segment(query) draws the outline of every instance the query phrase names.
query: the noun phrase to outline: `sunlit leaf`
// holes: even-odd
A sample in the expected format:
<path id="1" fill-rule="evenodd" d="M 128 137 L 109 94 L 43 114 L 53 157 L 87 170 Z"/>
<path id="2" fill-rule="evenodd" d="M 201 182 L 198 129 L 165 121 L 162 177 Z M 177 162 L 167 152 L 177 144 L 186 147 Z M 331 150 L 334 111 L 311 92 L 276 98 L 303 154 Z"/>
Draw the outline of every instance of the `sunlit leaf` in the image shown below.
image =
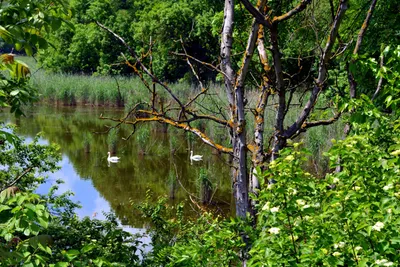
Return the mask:
<path id="1" fill-rule="evenodd" d="M 1 56 L 0 54 L 0 58 L 1 62 L 5 63 L 6 64 L 10 64 L 14 63 L 14 54 L 2 54 Z"/>
<path id="2" fill-rule="evenodd" d="M 12 38 L 13 40 L 13 35 L 6 29 L 2 26 L 0 26 L 0 37 L 6 41 L 7 42 L 11 42 Z"/>

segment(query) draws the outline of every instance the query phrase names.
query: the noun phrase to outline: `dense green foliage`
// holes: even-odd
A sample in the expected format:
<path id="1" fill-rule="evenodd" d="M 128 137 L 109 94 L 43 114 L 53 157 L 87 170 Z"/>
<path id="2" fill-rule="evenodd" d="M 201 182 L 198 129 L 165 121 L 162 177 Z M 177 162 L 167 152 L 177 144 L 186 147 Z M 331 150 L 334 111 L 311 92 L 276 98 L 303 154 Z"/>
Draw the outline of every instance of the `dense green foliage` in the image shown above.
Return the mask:
<path id="1" fill-rule="evenodd" d="M 68 9 L 65 1 L 58 1 L 55 3 L 51 1 L 13 1 L 10 3 L 0 3 L 0 16 L 1 20 L 0 31 L 0 39 L 3 44 L 8 44 L 14 47 L 18 51 L 22 50 L 28 55 L 33 55 L 38 48 L 45 48 L 49 45 L 44 36 L 53 30 L 57 30 L 61 25 L 61 23 L 68 14 Z M 18 116 L 22 114 L 21 106 L 36 99 L 37 94 L 34 88 L 27 86 L 26 77 L 30 75 L 30 71 L 26 64 L 14 59 L 14 54 L 1 54 L 0 59 L 0 107 L 11 107 L 11 112 L 15 112 Z"/>
<path id="2" fill-rule="evenodd" d="M 0 174 L 0 184 L 1 188 L 0 199 L 0 263 L 5 266 L 18 266 L 22 262 L 27 266 L 70 266 L 109 265 L 113 262 L 120 266 L 133 266 L 139 262 L 136 238 L 121 229 L 114 215 L 108 214 L 106 221 L 92 220 L 88 218 L 79 219 L 73 210 L 78 206 L 69 200 L 70 193 L 56 195 L 57 186 L 52 187 L 48 195 L 38 195 L 33 193 L 37 186 L 45 181 L 45 173 L 57 169 L 57 162 L 61 159 L 56 146 L 40 145 L 37 138 L 31 143 L 26 143 L 22 138 L 11 144 L 6 141 L 1 145 L 0 163 L 2 167 Z"/>
<path id="3" fill-rule="evenodd" d="M 140 261 L 138 255 L 138 243 L 133 236 L 121 230 L 115 216 L 109 214 L 105 221 L 78 218 L 73 210 L 78 206 L 70 201 L 67 194 L 56 196 L 54 186 L 46 196 L 33 193 L 37 186 L 45 181 L 45 173 L 56 170 L 60 156 L 55 145 L 42 146 L 37 138 L 29 144 L 1 126 L 0 138 L 0 264 L 6 266 L 239 266 L 246 260 L 248 266 L 394 266 L 399 262 L 400 238 L 399 232 L 400 196 L 400 130 L 399 107 L 400 47 L 396 46 L 399 40 L 394 28 L 400 18 L 389 12 L 399 6 L 393 0 L 377 5 L 376 22 L 371 25 L 362 53 L 353 56 L 350 50 L 344 52 L 346 59 L 353 57 L 349 66 L 340 61 L 333 61 L 331 90 L 322 96 L 329 100 L 336 93 L 344 95 L 348 88 L 345 70 L 348 66 L 357 77 L 360 92 L 364 93 L 357 99 L 337 101 L 341 111 L 347 111 L 351 132 L 344 140 L 332 140 L 333 146 L 325 156 L 332 169 L 340 163 L 341 171 L 317 177 L 306 171 L 307 152 L 301 143 L 290 143 L 290 148 L 282 150 L 279 158 L 271 162 L 264 172 L 256 170 L 261 187 L 254 197 L 256 216 L 244 220 L 219 218 L 204 212 L 196 221 L 184 220 L 181 205 L 170 209 L 162 199 L 154 206 L 144 203 L 139 208 L 145 217 L 149 219 L 153 250 Z M 50 39 L 54 46 L 49 54 L 40 56 L 44 66 L 57 71 L 76 73 L 129 73 L 128 69 L 119 64 L 123 59 L 118 55 L 124 50 L 94 23 L 99 21 L 118 32 L 131 43 L 140 54 L 146 53 L 151 37 L 155 73 L 168 80 L 183 78 L 188 71 L 186 64 L 168 54 L 172 51 L 181 51 L 181 35 L 187 52 L 204 61 L 216 61 L 218 53 L 218 28 L 222 22 L 221 4 L 207 0 L 187 1 L 101 1 L 73 0 L 69 1 L 74 11 L 71 26 L 60 25 L 64 18 L 71 16 L 64 1 L 10 1 L 1 11 L 0 35 L 3 40 L 30 55 L 38 48 L 48 48 L 45 33 L 58 30 Z M 282 26 L 280 39 L 286 63 L 302 61 L 302 65 L 295 79 L 306 80 L 308 85 L 313 84 L 306 75 L 316 71 L 314 44 L 319 43 L 318 34 L 326 31 L 330 25 L 329 3 L 321 0 L 310 10 L 317 19 L 311 21 L 309 14 L 304 13 Z M 28 68 L 24 63 L 16 61 L 12 55 L 1 56 L 0 107 L 8 106 L 18 115 L 22 114 L 21 105 L 35 100 L 35 91 L 27 86 Z M 355 21 L 361 21 L 360 13 L 368 7 L 363 1 L 355 1 L 351 6 L 337 48 L 353 38 Z M 250 20 L 239 3 L 234 37 L 241 41 Z M 202 169 L 199 181 L 205 203 L 207 198 L 206 191 L 212 189 L 207 173 Z M 278 1 L 271 1 L 272 13 L 280 14 L 291 8 L 293 1 L 284 6 Z M 149 133 L 144 131 L 135 138 L 144 153 Z M 299 66 L 295 64 L 285 64 L 287 73 L 296 73 Z M 109 135 L 108 145 L 112 148 L 116 141 L 115 132 Z M 375 99 L 371 100 L 379 80 L 383 83 Z M 233 49 L 237 54 L 243 50 L 238 41 Z M 203 76 L 214 77 L 198 65 Z M 53 88 L 59 94 L 66 96 L 60 88 Z M 259 71 L 255 64 L 251 70 Z"/>
<path id="4" fill-rule="evenodd" d="M 212 34 L 211 25 L 214 14 L 222 9 L 222 5 L 217 1 L 200 0 L 194 1 L 146 1 L 101 1 L 71 0 L 70 4 L 74 12 L 71 22 L 74 26 L 74 30 L 64 25 L 51 40 L 55 47 L 50 49 L 41 56 L 41 60 L 46 68 L 69 73 L 129 73 L 130 71 L 122 62 L 121 52 L 125 52 L 124 48 L 113 40 L 110 36 L 96 25 L 97 21 L 109 27 L 128 41 L 140 53 L 146 54 L 151 40 L 154 64 L 154 72 L 161 77 L 171 80 L 181 78 L 190 70 L 185 61 L 170 55 L 173 51 L 177 52 L 182 51 L 182 46 L 179 40 L 183 39 L 184 45 L 189 53 L 204 61 L 215 61 L 219 52 L 217 35 Z M 200 70 L 207 76 L 212 74 L 207 69 L 199 65 Z"/>

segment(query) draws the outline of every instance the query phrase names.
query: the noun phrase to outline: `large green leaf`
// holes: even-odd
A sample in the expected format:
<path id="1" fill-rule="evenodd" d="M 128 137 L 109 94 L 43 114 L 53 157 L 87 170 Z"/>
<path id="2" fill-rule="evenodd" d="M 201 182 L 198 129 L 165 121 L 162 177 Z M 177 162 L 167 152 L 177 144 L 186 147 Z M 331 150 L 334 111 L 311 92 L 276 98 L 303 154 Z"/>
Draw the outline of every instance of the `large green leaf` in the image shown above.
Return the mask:
<path id="1" fill-rule="evenodd" d="M 2 26 L 0 26 L 0 37 L 5 40 L 5 41 L 10 43 L 13 39 L 13 35 L 6 29 Z"/>

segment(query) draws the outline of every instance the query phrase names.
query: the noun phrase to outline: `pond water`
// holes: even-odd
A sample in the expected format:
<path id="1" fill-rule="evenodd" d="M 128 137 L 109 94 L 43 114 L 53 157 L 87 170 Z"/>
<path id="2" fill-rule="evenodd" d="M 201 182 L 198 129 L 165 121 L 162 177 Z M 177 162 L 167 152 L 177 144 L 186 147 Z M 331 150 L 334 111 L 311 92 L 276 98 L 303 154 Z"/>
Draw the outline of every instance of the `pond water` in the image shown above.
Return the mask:
<path id="1" fill-rule="evenodd" d="M 227 217 L 233 213 L 232 198 L 227 157 L 216 153 L 209 147 L 196 140 L 196 138 L 187 133 L 171 131 L 158 124 L 146 125 L 142 127 L 126 142 L 122 138 L 130 135 L 132 128 L 124 126 L 110 134 L 104 133 L 113 122 L 99 119 L 100 115 L 119 118 L 123 117 L 125 111 L 111 108 L 79 107 L 56 107 L 40 106 L 31 108 L 26 113 L 26 117 L 16 118 L 5 111 L 0 114 L 0 120 L 18 125 L 17 133 L 29 140 L 41 131 L 41 142 L 58 144 L 61 148 L 62 158 L 59 171 L 49 174 L 48 182 L 38 189 L 38 193 L 46 193 L 58 178 L 65 181 L 59 186 L 58 194 L 70 190 L 76 194 L 71 198 L 83 207 L 76 212 L 80 217 L 87 216 L 103 218 L 103 212 L 114 211 L 122 225 L 138 229 L 144 228 L 145 221 L 133 205 L 141 203 L 146 200 L 146 195 L 150 195 L 150 201 L 155 201 L 160 197 L 166 197 L 169 204 L 185 203 L 184 213 L 188 216 L 196 216 L 196 204 L 208 200 L 212 203 L 206 207 Z M 107 154 L 110 150 L 121 159 L 119 163 L 107 163 Z M 189 156 L 192 148 L 195 154 L 203 155 L 203 161 L 191 163 Z M 194 205 L 189 196 L 197 203 Z"/>

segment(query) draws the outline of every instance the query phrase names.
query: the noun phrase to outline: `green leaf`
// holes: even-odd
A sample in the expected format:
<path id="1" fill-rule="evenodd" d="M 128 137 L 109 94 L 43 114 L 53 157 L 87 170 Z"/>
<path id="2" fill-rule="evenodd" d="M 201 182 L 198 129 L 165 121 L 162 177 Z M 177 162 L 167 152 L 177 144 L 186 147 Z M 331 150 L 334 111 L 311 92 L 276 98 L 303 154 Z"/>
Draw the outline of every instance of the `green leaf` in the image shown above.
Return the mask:
<path id="1" fill-rule="evenodd" d="M 44 226 L 42 227 L 47 228 L 49 223 L 47 219 L 46 218 L 44 219 L 43 217 L 39 217 L 38 220 L 41 226 Z"/>
<path id="2" fill-rule="evenodd" d="M 95 245 L 91 244 L 87 244 L 89 245 L 85 245 L 81 250 L 81 253 L 86 253 L 94 249 L 95 247 Z"/>
<path id="3" fill-rule="evenodd" d="M 387 105 L 388 108 L 390 105 L 391 105 L 393 97 L 394 96 L 390 95 L 385 99 L 385 101 Z"/>
<path id="4" fill-rule="evenodd" d="M 396 244 L 400 243 L 400 237 L 395 237 L 391 239 L 391 243 Z"/>
<path id="5" fill-rule="evenodd" d="M 25 51 L 28 56 L 32 56 L 33 55 L 33 51 L 31 46 L 27 43 L 25 43 L 24 47 Z"/>
<path id="6" fill-rule="evenodd" d="M 29 236 L 31 233 L 30 229 L 28 228 L 26 229 L 25 229 L 23 233 L 25 234 L 23 235 Z"/>
<path id="7" fill-rule="evenodd" d="M 69 264 L 66 262 L 59 262 L 55 264 L 54 267 L 68 267 Z"/>
<path id="8" fill-rule="evenodd" d="M 9 206 L 5 205 L 0 205 L 0 213 L 5 210 L 10 210 L 11 208 Z"/>
<path id="9" fill-rule="evenodd" d="M 53 30 L 54 31 L 58 30 L 61 26 L 61 22 L 62 22 L 60 19 L 56 18 L 55 17 L 52 21 L 51 26 Z"/>
<path id="10" fill-rule="evenodd" d="M 46 49 L 48 48 L 48 44 L 46 40 L 43 38 L 39 38 L 38 41 L 40 50 L 41 49 Z"/>
<path id="11" fill-rule="evenodd" d="M 13 37 L 13 35 L 6 29 L 2 26 L 0 26 L 0 37 L 5 40 L 5 41 L 10 43 L 12 41 Z"/>
<path id="12" fill-rule="evenodd" d="M 7 241 L 10 241 L 13 237 L 14 236 L 10 233 L 8 233 L 4 235 L 4 239 Z"/>
<path id="13" fill-rule="evenodd" d="M 22 43 L 17 42 L 17 43 L 14 44 L 15 47 L 17 51 L 20 51 L 21 50 L 23 46 Z"/>
<path id="14" fill-rule="evenodd" d="M 14 90 L 10 92 L 10 94 L 11 96 L 15 96 L 19 94 L 20 90 Z"/>
<path id="15" fill-rule="evenodd" d="M 78 250 L 71 250 L 67 251 L 65 255 L 69 261 L 70 261 L 77 257 L 80 253 Z"/>

